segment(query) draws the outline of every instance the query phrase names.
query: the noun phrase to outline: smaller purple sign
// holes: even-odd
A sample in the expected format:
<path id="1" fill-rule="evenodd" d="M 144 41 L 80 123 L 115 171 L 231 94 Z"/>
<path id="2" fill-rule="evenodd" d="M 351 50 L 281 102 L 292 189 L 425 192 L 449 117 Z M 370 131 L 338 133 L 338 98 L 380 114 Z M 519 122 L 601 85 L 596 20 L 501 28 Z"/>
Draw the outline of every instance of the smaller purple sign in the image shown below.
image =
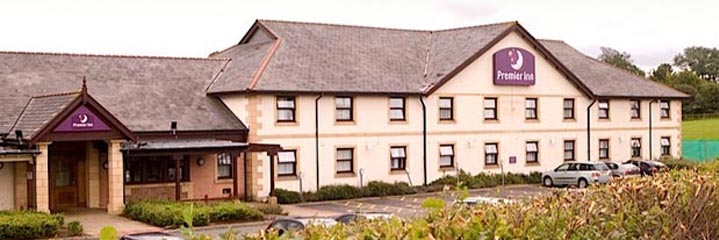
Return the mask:
<path id="1" fill-rule="evenodd" d="M 512 164 L 516 164 L 517 160 L 517 157 L 515 156 L 510 156 L 509 159 L 509 163 Z"/>
<path id="2" fill-rule="evenodd" d="M 502 49 L 494 53 L 493 58 L 493 69 L 494 85 L 535 85 L 535 58 L 533 54 L 523 49 L 511 47 Z"/>
<path id="3" fill-rule="evenodd" d="M 108 131 L 112 129 L 100 119 L 90 110 L 84 106 L 80 106 L 70 115 L 64 120 L 56 127 L 55 132 L 72 132 L 95 131 Z"/>

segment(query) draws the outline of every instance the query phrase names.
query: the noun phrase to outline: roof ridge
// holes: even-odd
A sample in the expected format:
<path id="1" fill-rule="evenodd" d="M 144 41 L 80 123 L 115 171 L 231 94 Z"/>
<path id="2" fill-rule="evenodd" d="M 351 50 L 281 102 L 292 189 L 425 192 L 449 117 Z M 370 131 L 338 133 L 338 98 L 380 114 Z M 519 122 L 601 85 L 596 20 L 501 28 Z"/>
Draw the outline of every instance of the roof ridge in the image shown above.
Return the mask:
<path id="1" fill-rule="evenodd" d="M 431 31 L 434 33 L 439 32 L 452 31 L 468 29 L 494 26 L 503 25 L 513 25 L 518 24 L 518 21 L 504 21 L 506 22 L 491 23 L 487 24 L 475 25 L 459 27 L 451 28 L 437 30 Z"/>
<path id="2" fill-rule="evenodd" d="M 0 54 L 7 54 L 30 55 L 40 55 L 57 56 L 80 57 L 89 57 L 112 58 L 118 58 L 141 59 L 154 59 L 177 60 L 196 60 L 219 61 L 225 61 L 228 59 L 220 58 L 194 57 L 183 57 L 161 56 L 139 55 L 132 55 L 110 54 L 97 54 L 75 53 L 44 52 L 15 51 L 0 51 Z"/>
<path id="3" fill-rule="evenodd" d="M 510 21 L 494 23 L 467 26 L 435 30 L 423 29 L 408 29 L 404 28 L 382 27 L 350 24 L 330 23 L 311 22 L 305 21 L 276 20 L 266 19 L 258 19 L 257 22 L 273 22 L 278 23 L 301 24 L 318 25 L 340 27 L 346 27 L 359 28 L 370 29 L 385 30 L 396 31 L 419 32 L 432 32 L 430 33 L 445 31 L 449 31 L 465 29 L 474 28 L 493 26 L 498 25 L 513 24 L 517 24 L 519 21 Z"/>
<path id="4" fill-rule="evenodd" d="M 566 45 L 566 42 L 562 40 L 552 39 L 536 39 L 539 41 L 545 41 L 554 42 L 565 43 Z"/>
<path id="5" fill-rule="evenodd" d="M 77 91 L 73 91 L 56 93 L 40 95 L 36 95 L 31 97 L 31 99 L 42 98 L 52 97 L 61 96 L 65 96 L 77 94 L 79 94 L 82 92 L 79 90 Z"/>

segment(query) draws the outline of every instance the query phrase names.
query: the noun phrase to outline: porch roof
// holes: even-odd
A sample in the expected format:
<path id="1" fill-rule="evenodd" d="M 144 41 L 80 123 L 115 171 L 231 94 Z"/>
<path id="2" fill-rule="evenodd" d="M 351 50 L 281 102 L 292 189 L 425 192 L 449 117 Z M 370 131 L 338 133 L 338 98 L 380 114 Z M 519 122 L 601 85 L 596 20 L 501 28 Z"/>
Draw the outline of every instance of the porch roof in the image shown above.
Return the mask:
<path id="1" fill-rule="evenodd" d="M 249 146 L 249 144 L 244 142 L 234 142 L 227 140 L 203 139 L 172 139 L 170 140 L 160 140 L 140 141 L 136 143 L 130 142 L 123 144 L 122 150 L 127 151 L 136 151 L 171 150 L 179 150 L 202 149 L 217 149 L 240 148 L 245 148 Z"/>

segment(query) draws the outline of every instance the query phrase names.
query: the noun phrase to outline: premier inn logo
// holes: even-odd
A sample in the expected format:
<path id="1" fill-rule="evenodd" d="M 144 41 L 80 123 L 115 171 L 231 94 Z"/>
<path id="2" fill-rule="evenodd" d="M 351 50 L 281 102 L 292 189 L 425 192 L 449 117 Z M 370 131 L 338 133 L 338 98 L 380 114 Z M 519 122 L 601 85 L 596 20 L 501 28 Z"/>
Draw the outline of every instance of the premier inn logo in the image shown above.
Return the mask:
<path id="1" fill-rule="evenodd" d="M 494 83 L 496 85 L 535 85 L 535 58 L 533 54 L 521 48 L 505 48 L 494 53 L 493 59 L 494 69 L 493 67 Z"/>
<path id="2" fill-rule="evenodd" d="M 88 115 L 84 113 L 79 113 L 76 119 L 77 121 L 72 123 L 72 127 L 75 128 L 92 128 L 94 127 L 94 123 L 89 121 L 90 120 Z"/>

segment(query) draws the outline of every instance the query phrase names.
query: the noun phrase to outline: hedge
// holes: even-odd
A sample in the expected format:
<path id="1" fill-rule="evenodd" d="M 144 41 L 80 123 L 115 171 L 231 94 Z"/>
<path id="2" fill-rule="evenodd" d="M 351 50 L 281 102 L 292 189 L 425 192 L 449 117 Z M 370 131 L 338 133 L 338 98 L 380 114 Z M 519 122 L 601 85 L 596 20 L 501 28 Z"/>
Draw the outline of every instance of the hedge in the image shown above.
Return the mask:
<path id="1" fill-rule="evenodd" d="M 471 189 L 494 187 L 498 186 L 502 184 L 502 174 L 490 173 L 491 174 L 481 173 L 473 176 L 464 171 L 460 171 L 459 176 L 455 176 L 447 175 L 432 182 L 430 185 L 434 185 L 441 186 L 445 185 L 454 186 L 460 183 Z M 534 184 L 541 183 L 541 172 L 532 172 L 529 174 L 509 173 L 504 174 L 504 184 Z"/>
<path id="2" fill-rule="evenodd" d="M 64 218 L 60 215 L 54 215 L 45 213 L 30 211 L 0 211 L 0 239 L 27 239 L 50 238 L 56 236 L 59 229 L 63 226 Z"/>
<path id="3" fill-rule="evenodd" d="M 183 212 L 192 207 L 193 209 L 193 226 L 206 226 L 213 222 L 246 221 L 262 219 L 263 215 L 260 211 L 244 204 L 233 202 L 224 202 L 205 204 L 200 203 L 196 204 L 181 202 L 176 202 L 153 200 L 133 202 L 126 204 L 123 215 L 134 220 L 161 227 L 178 227 L 184 225 Z"/>
<path id="4" fill-rule="evenodd" d="M 301 194 L 298 192 L 281 189 L 277 189 L 276 188 L 274 193 L 278 200 L 278 203 L 283 204 L 291 204 L 298 203 L 302 201 Z"/>

